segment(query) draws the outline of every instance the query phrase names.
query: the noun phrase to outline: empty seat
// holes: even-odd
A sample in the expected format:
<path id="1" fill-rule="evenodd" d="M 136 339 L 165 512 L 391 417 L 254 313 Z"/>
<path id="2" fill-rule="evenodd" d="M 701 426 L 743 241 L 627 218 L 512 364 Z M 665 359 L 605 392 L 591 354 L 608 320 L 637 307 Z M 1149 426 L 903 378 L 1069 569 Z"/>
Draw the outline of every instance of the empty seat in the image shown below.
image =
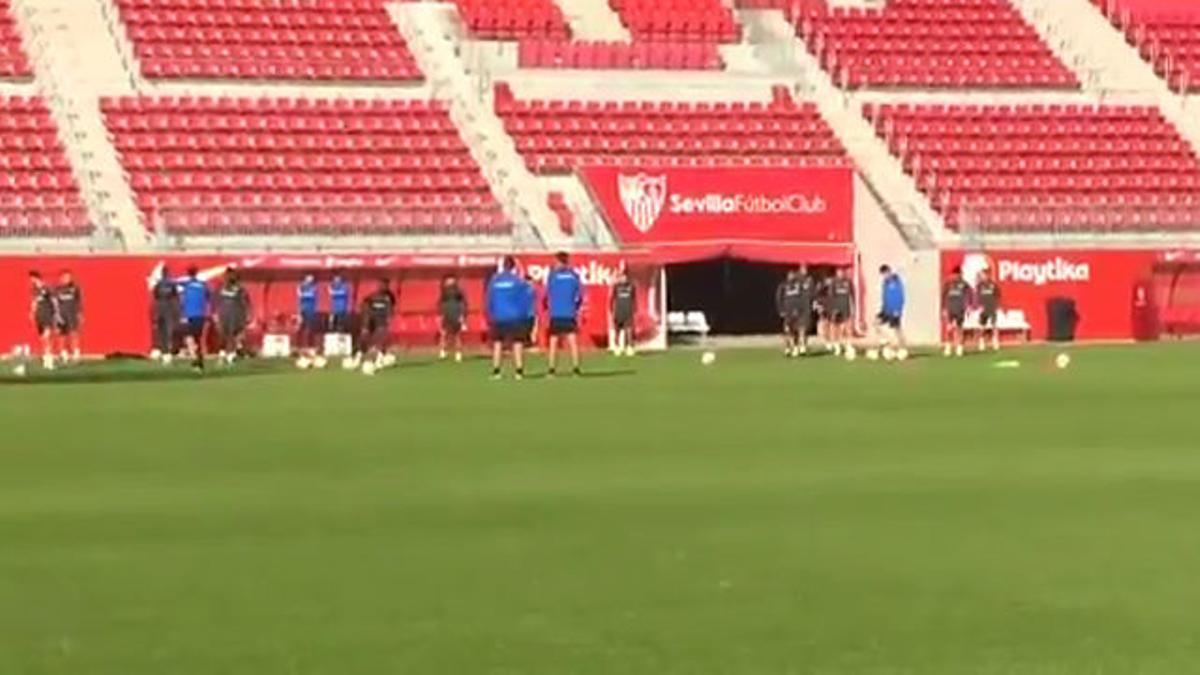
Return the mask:
<path id="1" fill-rule="evenodd" d="M 900 105 L 867 106 L 863 111 L 877 131 L 952 229 L 1048 232 L 1135 230 L 1200 230 L 1200 164 L 1190 146 L 1156 108 L 1132 106 L 1033 105 L 1010 106 L 942 105 Z"/>
<path id="2" fill-rule="evenodd" d="M 103 112 L 147 226 L 182 234 L 402 234 L 406 233 L 499 234 L 509 231 L 509 224 L 441 101 L 199 97 L 125 98 L 103 100 Z"/>
<path id="3" fill-rule="evenodd" d="M 812 103 L 797 103 L 783 90 L 777 90 L 771 102 L 711 102 L 639 101 L 517 100 L 507 85 L 500 84 L 496 93 L 496 110 L 531 171 L 541 174 L 565 173 L 586 165 L 676 165 L 699 166 L 739 165 L 746 166 L 843 165 L 848 163 L 844 150 Z"/>

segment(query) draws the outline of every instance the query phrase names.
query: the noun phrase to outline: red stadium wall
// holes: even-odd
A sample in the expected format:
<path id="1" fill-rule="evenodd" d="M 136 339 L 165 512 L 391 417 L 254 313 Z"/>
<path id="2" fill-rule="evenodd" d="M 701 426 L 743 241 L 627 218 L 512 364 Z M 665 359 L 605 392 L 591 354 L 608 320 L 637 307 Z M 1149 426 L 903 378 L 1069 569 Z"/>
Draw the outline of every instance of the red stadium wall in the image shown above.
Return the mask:
<path id="1" fill-rule="evenodd" d="M 326 277 L 335 269 L 343 269 L 356 285 L 360 299 L 372 290 L 378 278 L 389 277 L 399 290 L 399 305 L 395 331 L 400 344 L 408 346 L 431 346 L 437 333 L 436 300 L 441 277 L 453 271 L 463 279 L 471 310 L 470 330 L 481 334 L 485 323 L 482 316 L 484 283 L 490 269 L 494 269 L 500 256 L 491 254 L 390 255 L 367 255 L 121 256 L 0 256 L 0 296 L 6 299 L 0 318 L 0 350 L 6 352 L 19 344 L 37 343 L 29 314 L 30 291 L 28 273 L 35 269 L 53 283 L 62 269 L 71 269 L 84 292 L 85 324 L 82 333 L 82 349 L 87 354 L 144 353 L 150 349 L 150 318 L 149 286 L 164 263 L 177 276 L 194 264 L 214 285 L 222 271 L 230 265 L 239 267 L 250 291 L 258 323 L 296 312 L 295 285 L 304 273 L 313 270 Z M 607 301 L 609 288 L 621 264 L 627 264 L 640 291 L 638 325 L 643 336 L 655 333 L 661 318 L 656 302 L 660 299 L 660 265 L 638 254 L 574 255 L 572 263 L 582 274 L 586 289 L 582 332 L 595 344 L 604 344 L 608 328 Z M 543 279 L 553 260 L 546 254 L 517 255 L 523 268 L 538 282 Z"/>
<path id="2" fill-rule="evenodd" d="M 947 251 L 941 255 L 944 275 L 960 264 L 969 275 L 983 266 L 990 268 L 1001 284 L 1004 309 L 1023 309 L 1032 327 L 1034 339 L 1044 339 L 1047 333 L 1046 302 L 1052 298 L 1065 297 L 1075 300 L 1080 319 L 1076 338 L 1085 340 L 1126 339 L 1155 336 L 1161 331 L 1156 308 L 1165 306 L 1167 289 L 1157 282 L 1154 270 L 1157 263 L 1182 254 L 1177 251 L 1155 250 L 1063 250 L 995 250 L 983 252 Z"/>

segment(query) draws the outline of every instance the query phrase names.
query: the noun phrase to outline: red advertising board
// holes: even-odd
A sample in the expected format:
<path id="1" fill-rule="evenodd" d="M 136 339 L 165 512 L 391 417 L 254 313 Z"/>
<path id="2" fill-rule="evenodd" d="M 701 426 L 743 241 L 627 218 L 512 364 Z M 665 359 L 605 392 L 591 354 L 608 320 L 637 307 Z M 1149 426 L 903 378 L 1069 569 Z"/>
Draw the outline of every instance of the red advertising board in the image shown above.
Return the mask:
<path id="1" fill-rule="evenodd" d="M 355 283 L 360 299 L 373 289 L 377 277 L 388 277 L 399 289 L 398 317 L 394 327 L 402 343 L 418 346 L 432 344 L 437 331 L 436 304 L 441 275 L 455 271 L 462 279 L 472 312 L 471 327 L 483 331 L 483 288 L 487 275 L 498 263 L 502 254 L 432 254 L 313 254 L 126 256 L 0 256 L 0 296 L 7 299 L 0 314 L 0 350 L 9 351 L 14 345 L 34 345 L 37 339 L 30 319 L 29 271 L 39 271 L 49 282 L 56 282 L 60 270 L 70 269 L 83 290 L 85 323 L 81 334 L 83 351 L 88 354 L 145 353 L 151 348 L 149 287 L 166 265 L 173 275 L 182 275 L 187 267 L 196 266 L 202 278 L 215 285 L 227 266 L 239 267 L 248 286 L 259 324 L 281 315 L 289 316 L 296 311 L 296 282 L 309 270 L 325 275 L 331 270 L 344 270 Z M 658 303 L 661 299 L 658 264 L 639 254 L 576 254 L 571 261 L 585 284 L 585 304 L 582 317 L 584 335 L 601 344 L 608 331 L 607 298 L 620 266 L 625 263 L 640 290 L 638 326 L 651 333 L 659 320 Z M 539 285 L 546 277 L 552 263 L 550 254 L 517 255 L 526 273 Z"/>
<path id="2" fill-rule="evenodd" d="M 943 272 L 961 265 L 969 283 L 973 283 L 976 273 L 986 266 L 1001 285 L 1003 309 L 1022 309 L 1032 327 L 1034 339 L 1044 339 L 1047 333 L 1046 302 L 1053 298 L 1068 298 L 1075 301 L 1079 319 L 1077 339 L 1132 339 L 1137 332 L 1135 299 L 1148 288 L 1152 295 L 1160 292 L 1153 283 L 1153 268 L 1168 252 L 1159 250 L 1064 250 L 995 250 L 983 252 L 947 251 L 942 254 Z M 1157 298 L 1151 297 L 1149 302 L 1161 305 Z M 1168 253 L 1172 256 L 1183 255 L 1179 252 Z"/>
<path id="3" fill-rule="evenodd" d="M 679 249 L 680 244 L 700 247 L 778 244 L 816 244 L 827 248 L 793 249 L 793 254 L 828 255 L 830 251 L 847 252 L 853 239 L 853 174 L 850 169 L 830 167 L 798 168 L 776 167 L 605 167 L 587 167 L 580 172 L 609 225 L 625 245 Z"/>

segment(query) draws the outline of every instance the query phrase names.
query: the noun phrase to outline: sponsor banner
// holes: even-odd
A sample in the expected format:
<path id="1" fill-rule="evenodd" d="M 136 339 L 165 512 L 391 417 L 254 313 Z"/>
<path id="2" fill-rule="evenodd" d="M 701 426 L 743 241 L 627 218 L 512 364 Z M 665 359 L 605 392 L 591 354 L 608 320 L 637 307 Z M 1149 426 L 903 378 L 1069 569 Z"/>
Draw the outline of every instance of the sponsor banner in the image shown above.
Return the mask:
<path id="1" fill-rule="evenodd" d="M 1034 339 L 1044 339 L 1047 334 L 1047 301 L 1053 298 L 1069 298 L 1075 301 L 1079 317 L 1076 336 L 1080 339 L 1131 339 L 1145 335 L 1144 317 L 1146 309 L 1166 306 L 1168 289 L 1155 282 L 1153 271 L 1157 262 L 1173 259 L 1189 259 L 1198 252 L 1151 250 L 996 250 L 984 252 L 948 251 L 942 253 L 942 265 L 945 276 L 956 266 L 962 266 L 967 282 L 974 284 L 979 270 L 990 268 L 1001 287 L 1003 309 L 1021 309 L 1031 325 Z"/>
<path id="2" fill-rule="evenodd" d="M 65 256 L 0 256 L 0 297 L 7 299 L 0 314 L 0 350 L 7 353 L 16 345 L 37 345 L 37 337 L 30 320 L 30 289 L 28 273 L 37 269 L 49 283 L 56 283 L 61 270 L 70 269 L 83 290 L 85 323 L 81 335 L 83 352 L 93 355 L 148 352 L 151 344 L 149 289 L 166 268 L 174 276 L 182 276 L 188 267 L 197 266 L 200 277 L 216 287 L 228 266 L 238 267 L 250 293 L 257 326 L 250 331 L 259 334 L 268 326 L 289 325 L 297 307 L 296 286 L 302 275 L 313 270 L 326 280 L 334 269 L 345 271 L 359 301 L 372 291 L 380 278 L 389 278 L 398 292 L 399 305 L 394 330 L 401 345 L 420 347 L 434 345 L 439 324 L 436 310 L 441 278 L 452 271 L 460 277 L 472 314 L 469 326 L 481 339 L 486 323 L 482 315 L 484 284 L 505 254 L 432 254 L 370 255 L 277 255 Z M 603 344 L 608 334 L 608 292 L 624 264 L 638 286 L 640 338 L 653 339 L 661 323 L 661 266 L 640 253 L 572 255 L 572 264 L 581 275 L 586 289 L 581 331 L 593 344 Z M 554 261 L 550 254 L 516 255 L 524 271 L 540 288 Z"/>
<path id="3" fill-rule="evenodd" d="M 580 172 L 604 216 L 618 237 L 627 245 L 653 245 L 669 242 L 724 243 L 778 241 L 782 242 L 843 243 L 852 242 L 853 200 L 853 172 L 846 168 L 725 167 L 721 168 L 659 167 L 587 167 Z"/>

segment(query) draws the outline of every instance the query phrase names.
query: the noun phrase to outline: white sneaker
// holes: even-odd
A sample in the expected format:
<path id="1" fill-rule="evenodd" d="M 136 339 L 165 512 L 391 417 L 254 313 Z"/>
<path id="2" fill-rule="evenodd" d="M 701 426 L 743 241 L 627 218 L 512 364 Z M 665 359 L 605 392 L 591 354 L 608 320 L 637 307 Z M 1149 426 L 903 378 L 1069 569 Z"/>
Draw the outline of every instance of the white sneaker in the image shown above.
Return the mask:
<path id="1" fill-rule="evenodd" d="M 172 354 L 167 353 L 162 356 L 162 363 L 165 367 L 171 365 L 173 358 Z"/>
<path id="2" fill-rule="evenodd" d="M 808 349 L 807 346 L 802 346 L 798 348 L 798 354 L 802 355 L 806 355 L 808 353 Z"/>
<path id="3" fill-rule="evenodd" d="M 444 350 L 440 350 L 439 355 L 439 360 L 446 360 L 448 357 L 448 353 Z"/>
<path id="4" fill-rule="evenodd" d="M 460 364 L 463 360 L 463 354 L 460 352 L 456 352 L 454 357 L 456 362 Z"/>
<path id="5" fill-rule="evenodd" d="M 959 357 L 963 357 L 964 355 L 964 348 L 962 345 L 958 345 L 956 349 L 956 356 Z"/>
<path id="6" fill-rule="evenodd" d="M 948 344 L 944 346 L 943 353 L 943 357 L 951 357 L 953 348 Z"/>

